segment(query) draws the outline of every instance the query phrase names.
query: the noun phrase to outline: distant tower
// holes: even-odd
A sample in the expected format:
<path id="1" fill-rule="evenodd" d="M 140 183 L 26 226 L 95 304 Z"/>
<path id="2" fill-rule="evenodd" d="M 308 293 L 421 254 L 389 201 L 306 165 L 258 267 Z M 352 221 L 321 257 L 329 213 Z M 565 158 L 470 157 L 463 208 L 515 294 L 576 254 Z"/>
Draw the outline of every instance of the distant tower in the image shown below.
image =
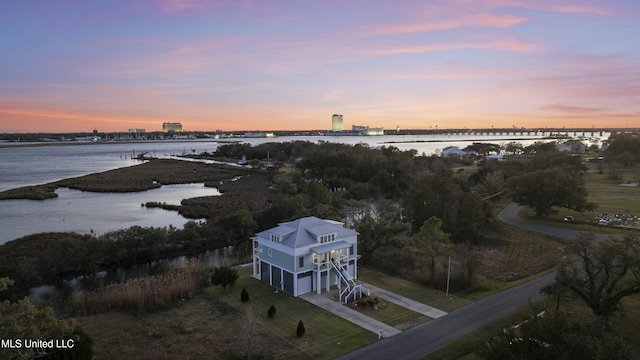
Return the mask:
<path id="1" fill-rule="evenodd" d="M 179 133 L 183 132 L 182 124 L 177 122 L 173 123 L 172 123 L 167 122 L 163 123 L 162 128 L 164 133 Z"/>
<path id="2" fill-rule="evenodd" d="M 334 114 L 332 117 L 332 131 L 342 131 L 343 129 L 343 115 Z"/>
<path id="3" fill-rule="evenodd" d="M 396 133 L 399 133 L 400 132 L 400 128 L 398 124 L 396 128 Z"/>

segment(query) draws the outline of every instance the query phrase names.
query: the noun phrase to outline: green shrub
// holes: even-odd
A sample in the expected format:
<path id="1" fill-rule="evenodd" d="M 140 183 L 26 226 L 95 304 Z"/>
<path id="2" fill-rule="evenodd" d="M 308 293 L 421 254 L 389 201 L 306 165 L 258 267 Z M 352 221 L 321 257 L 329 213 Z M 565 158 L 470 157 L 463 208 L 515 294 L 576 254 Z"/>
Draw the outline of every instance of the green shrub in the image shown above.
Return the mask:
<path id="1" fill-rule="evenodd" d="M 305 332 L 305 328 L 303 323 L 302 320 L 299 320 L 296 331 L 297 337 L 301 337 L 303 336 Z"/>
<path id="2" fill-rule="evenodd" d="M 241 294 L 241 301 L 244 303 L 248 301 L 249 301 L 249 295 L 246 289 L 247 288 L 243 288 Z"/>
<path id="3" fill-rule="evenodd" d="M 232 268 L 228 266 L 222 266 L 215 269 L 214 268 L 214 272 L 211 277 L 211 281 L 214 286 L 221 285 L 225 291 L 227 285 L 232 286 L 234 285 L 236 281 L 239 277 L 237 270 Z"/>
<path id="4" fill-rule="evenodd" d="M 268 310 L 267 314 L 269 318 L 273 318 L 274 317 L 276 313 L 276 309 L 274 305 L 272 304 Z"/>

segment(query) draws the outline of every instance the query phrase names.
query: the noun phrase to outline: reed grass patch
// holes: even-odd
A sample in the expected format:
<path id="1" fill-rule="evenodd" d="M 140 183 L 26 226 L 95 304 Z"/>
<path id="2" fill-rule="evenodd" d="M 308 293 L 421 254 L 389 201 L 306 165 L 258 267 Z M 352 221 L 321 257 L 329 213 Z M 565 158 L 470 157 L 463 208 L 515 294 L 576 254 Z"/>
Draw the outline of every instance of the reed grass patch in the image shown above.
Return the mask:
<path id="1" fill-rule="evenodd" d="M 90 291 L 78 291 L 73 294 L 71 300 L 73 311 L 79 315 L 96 314 L 115 310 L 134 311 L 140 313 L 147 313 L 167 308 L 176 301 L 190 299 L 201 292 L 207 283 L 208 271 L 204 263 L 196 260 L 191 260 L 184 265 L 155 276 L 148 276 L 134 279 L 118 284 L 112 284 Z"/>

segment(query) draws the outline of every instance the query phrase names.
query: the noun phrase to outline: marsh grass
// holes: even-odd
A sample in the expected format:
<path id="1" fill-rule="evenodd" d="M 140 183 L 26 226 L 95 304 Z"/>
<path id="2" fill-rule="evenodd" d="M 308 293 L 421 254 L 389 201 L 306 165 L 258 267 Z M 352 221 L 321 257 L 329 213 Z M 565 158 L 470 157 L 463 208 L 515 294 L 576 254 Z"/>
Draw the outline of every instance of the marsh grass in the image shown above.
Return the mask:
<path id="1" fill-rule="evenodd" d="M 30 186 L 13 189 L 8 190 L 0 192 L 0 200 L 21 199 L 38 200 L 42 200 L 54 198 L 58 196 L 55 192 L 57 185 L 53 184 L 42 185 Z"/>
<path id="2" fill-rule="evenodd" d="M 77 190 L 95 192 L 139 192 L 161 187 L 162 185 L 179 184 L 202 183 L 206 186 L 218 188 L 225 196 L 211 196 L 187 199 L 183 200 L 180 206 L 170 206 L 152 201 L 148 203 L 148 207 L 160 207 L 170 210 L 175 210 L 187 218 L 207 218 L 226 215 L 242 209 L 262 209 L 272 196 L 266 172 L 262 170 L 232 167 L 223 165 L 198 163 L 167 159 L 155 159 L 138 165 L 62 180 L 48 184 L 12 189 L 0 192 L 0 199 L 22 199 L 43 200 L 57 197 L 55 190 L 59 187 L 66 187 Z"/>
<path id="3" fill-rule="evenodd" d="M 134 311 L 140 313 L 147 313 L 166 308 L 178 300 L 190 299 L 201 292 L 206 284 L 208 272 L 204 263 L 192 260 L 182 266 L 159 275 L 133 279 L 121 284 L 113 284 L 91 291 L 78 291 L 73 294 L 71 300 L 73 309 L 76 314 L 83 315 L 102 313 L 114 310 Z"/>
<path id="4" fill-rule="evenodd" d="M 505 226 L 504 233 L 505 240 L 500 244 L 485 248 L 480 248 L 478 252 L 481 264 L 480 274 L 487 279 L 508 282 L 523 279 L 533 275 L 542 273 L 547 269 L 551 268 L 558 264 L 562 258 L 561 248 L 563 243 L 550 236 L 538 233 L 528 232 L 509 226 Z"/>

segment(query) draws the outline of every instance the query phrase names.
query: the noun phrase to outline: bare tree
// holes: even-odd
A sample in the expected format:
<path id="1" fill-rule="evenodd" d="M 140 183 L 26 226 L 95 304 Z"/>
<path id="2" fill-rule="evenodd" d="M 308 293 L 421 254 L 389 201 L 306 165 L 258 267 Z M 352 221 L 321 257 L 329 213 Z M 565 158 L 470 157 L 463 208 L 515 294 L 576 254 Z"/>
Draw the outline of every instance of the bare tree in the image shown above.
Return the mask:
<path id="1" fill-rule="evenodd" d="M 598 323 L 609 329 L 609 317 L 620 309 L 620 303 L 622 299 L 630 295 L 640 293 L 640 238 L 628 236 L 621 240 L 610 238 L 602 243 L 595 242 L 593 234 L 584 233 L 574 241 L 571 247 L 577 254 L 580 260 L 576 263 L 563 265 L 556 277 L 555 282 L 547 288 L 547 293 L 552 293 L 551 287 L 559 285 L 566 288 L 584 302 L 591 309 Z"/>

